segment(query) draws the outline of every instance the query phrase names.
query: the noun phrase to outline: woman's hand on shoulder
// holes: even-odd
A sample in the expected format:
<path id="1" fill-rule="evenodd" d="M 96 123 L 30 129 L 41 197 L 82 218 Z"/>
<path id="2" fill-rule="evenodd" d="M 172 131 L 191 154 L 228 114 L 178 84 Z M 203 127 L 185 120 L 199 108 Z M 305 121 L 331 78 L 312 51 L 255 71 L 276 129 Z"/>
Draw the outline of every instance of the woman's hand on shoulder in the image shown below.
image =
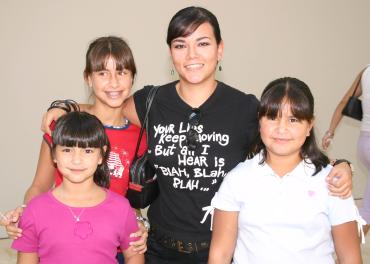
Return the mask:
<path id="1" fill-rule="evenodd" d="M 340 197 L 344 199 L 350 197 L 352 193 L 352 171 L 350 165 L 345 162 L 343 162 L 339 164 L 334 166 L 328 175 L 326 179 L 330 193 L 330 195 Z"/>
<path id="2" fill-rule="evenodd" d="M 130 246 L 133 246 L 133 250 L 138 253 L 141 254 L 145 253 L 147 249 L 147 245 L 148 231 L 142 222 L 143 221 L 138 221 L 139 230 L 137 232 L 130 234 L 130 237 L 139 237 L 141 238 L 136 241 L 132 242 L 130 242 Z"/>

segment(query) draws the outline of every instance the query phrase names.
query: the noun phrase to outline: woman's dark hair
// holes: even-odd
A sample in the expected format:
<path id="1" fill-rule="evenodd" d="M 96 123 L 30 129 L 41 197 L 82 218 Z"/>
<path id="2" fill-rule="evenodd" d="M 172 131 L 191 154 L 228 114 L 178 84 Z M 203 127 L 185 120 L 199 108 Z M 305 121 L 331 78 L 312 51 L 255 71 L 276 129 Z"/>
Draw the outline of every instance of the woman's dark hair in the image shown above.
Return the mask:
<path id="1" fill-rule="evenodd" d="M 109 141 L 106 135 L 104 127 L 100 120 L 93 115 L 83 112 L 76 111 L 67 114 L 58 119 L 54 130 L 52 134 L 52 150 L 54 154 L 57 145 L 69 147 L 90 148 L 99 148 L 102 156 L 102 163 L 97 168 L 94 174 L 93 179 L 96 184 L 107 189 L 109 186 L 109 172 L 106 161 L 109 155 L 110 147 Z M 106 147 L 106 150 L 103 148 Z"/>
<path id="2" fill-rule="evenodd" d="M 290 77 L 284 77 L 270 82 L 264 90 L 261 96 L 260 105 L 258 116 L 259 121 L 262 117 L 275 118 L 281 115 L 283 104 L 288 103 L 290 106 L 293 116 L 300 120 L 305 120 L 311 123 L 314 119 L 314 99 L 308 85 L 298 79 Z M 306 162 L 309 158 L 316 169 L 314 175 L 316 174 L 329 163 L 328 157 L 318 148 L 313 127 L 301 148 L 300 154 L 301 158 Z M 251 156 L 262 151 L 263 159 L 261 163 L 265 162 L 267 153 L 266 152 L 266 148 L 259 134 L 258 138 L 249 156 Z"/>
<path id="3" fill-rule="evenodd" d="M 180 10 L 173 16 L 170 22 L 168 27 L 167 38 L 167 43 L 169 47 L 173 40 L 179 37 L 185 37 L 190 35 L 202 24 L 208 22 L 212 26 L 216 40 L 219 45 L 222 39 L 219 25 L 218 21 L 215 15 L 205 8 L 192 6 Z"/>
<path id="4" fill-rule="evenodd" d="M 126 42 L 121 38 L 114 36 L 109 36 L 107 37 L 100 37 L 95 40 L 90 44 L 86 54 L 86 63 L 84 71 L 84 78 L 86 79 L 93 72 L 100 71 L 106 69 L 106 64 L 109 57 L 111 57 L 115 60 L 116 66 L 116 70 L 121 71 L 125 69 L 131 71 L 133 79 L 136 74 L 136 68 L 134 58 L 131 50 Z"/>

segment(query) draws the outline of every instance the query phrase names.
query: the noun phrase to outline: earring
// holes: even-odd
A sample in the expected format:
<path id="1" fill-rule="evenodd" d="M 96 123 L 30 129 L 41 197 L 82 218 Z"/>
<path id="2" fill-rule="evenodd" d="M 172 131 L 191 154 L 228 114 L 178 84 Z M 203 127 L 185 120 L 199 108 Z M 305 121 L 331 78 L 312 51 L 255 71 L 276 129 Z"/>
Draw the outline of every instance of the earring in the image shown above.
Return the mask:
<path id="1" fill-rule="evenodd" d="M 174 73 L 174 69 L 172 68 L 170 72 L 170 73 L 173 77 Z"/>
<path id="2" fill-rule="evenodd" d="M 221 73 L 222 69 L 221 62 L 220 61 L 222 60 L 217 60 L 218 68 L 218 69 Z"/>

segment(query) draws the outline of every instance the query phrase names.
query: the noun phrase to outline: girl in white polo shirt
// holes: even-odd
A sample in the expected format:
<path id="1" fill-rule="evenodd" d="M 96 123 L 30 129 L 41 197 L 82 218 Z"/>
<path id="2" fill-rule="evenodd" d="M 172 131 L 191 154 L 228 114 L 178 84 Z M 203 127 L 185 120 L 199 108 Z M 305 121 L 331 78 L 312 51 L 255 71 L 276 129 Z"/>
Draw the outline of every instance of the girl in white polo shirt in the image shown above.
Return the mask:
<path id="1" fill-rule="evenodd" d="M 215 210 L 212 239 L 209 260 L 210 264 L 225 263 L 273 264 L 281 263 L 288 264 L 306 263 L 325 264 L 336 263 L 332 253 L 336 253 L 339 263 L 362 264 L 357 226 L 358 213 L 352 197 L 343 199 L 329 195 L 325 179 L 331 168 L 329 160 L 317 147 L 313 129 L 314 119 L 314 100 L 309 88 L 304 82 L 294 78 L 286 77 L 271 82 L 265 89 L 262 94 L 259 112 L 260 136 L 250 154 L 253 158 L 241 163 L 228 174 L 212 201 Z"/>

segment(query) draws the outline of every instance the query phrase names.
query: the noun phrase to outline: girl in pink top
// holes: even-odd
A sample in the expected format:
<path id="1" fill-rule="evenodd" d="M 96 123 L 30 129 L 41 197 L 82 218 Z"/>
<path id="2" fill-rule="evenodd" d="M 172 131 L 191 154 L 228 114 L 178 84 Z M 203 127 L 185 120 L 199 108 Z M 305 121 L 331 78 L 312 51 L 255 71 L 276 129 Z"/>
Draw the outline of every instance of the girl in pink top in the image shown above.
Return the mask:
<path id="1" fill-rule="evenodd" d="M 19 224 L 23 231 L 23 235 L 12 243 L 12 248 L 18 250 L 18 264 L 49 263 L 55 264 L 62 263 L 117 263 L 116 256 L 116 248 L 120 246 L 127 264 L 145 263 L 143 255 L 135 252 L 129 245 L 131 241 L 130 234 L 138 229 L 134 211 L 130 206 L 127 199 L 107 189 L 109 185 L 109 176 L 106 160 L 109 154 L 110 145 L 102 124 L 96 117 L 84 112 L 73 112 L 59 119 L 53 132 L 52 151 L 53 160 L 63 176 L 63 181 L 59 186 L 46 193 L 40 195 L 30 201 L 24 211 Z"/>

